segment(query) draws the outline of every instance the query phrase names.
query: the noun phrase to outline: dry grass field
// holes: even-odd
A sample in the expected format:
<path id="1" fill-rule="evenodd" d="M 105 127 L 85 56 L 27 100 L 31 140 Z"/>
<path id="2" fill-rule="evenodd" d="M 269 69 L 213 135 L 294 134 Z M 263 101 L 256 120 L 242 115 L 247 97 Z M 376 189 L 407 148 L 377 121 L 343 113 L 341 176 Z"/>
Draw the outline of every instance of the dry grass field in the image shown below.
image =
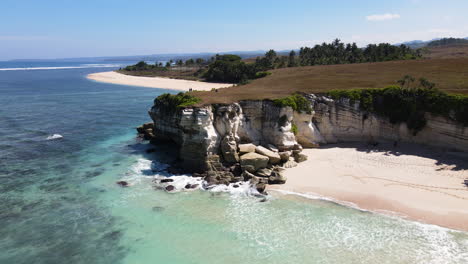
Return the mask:
<path id="1" fill-rule="evenodd" d="M 272 70 L 270 76 L 255 80 L 248 84 L 230 88 L 220 89 L 216 92 L 193 92 L 192 94 L 202 99 L 200 104 L 223 103 L 230 103 L 236 101 L 250 99 L 273 99 L 287 96 L 295 92 L 322 93 L 336 89 L 371 88 L 381 88 L 394 84 L 405 75 L 410 75 L 416 78 L 424 77 L 437 84 L 437 88 L 450 93 L 468 94 L 468 58 L 460 55 L 456 58 L 443 58 L 439 49 L 439 58 L 434 55 L 430 58 L 415 60 L 336 65 L 314 66 L 287 68 Z M 451 53 L 446 50 L 443 54 Z"/>
<path id="2" fill-rule="evenodd" d="M 428 49 L 429 52 L 425 54 L 424 58 L 432 58 L 430 59 L 439 58 L 461 58 L 463 57 L 468 58 L 468 45 L 451 45 L 449 46 L 433 47 Z"/>

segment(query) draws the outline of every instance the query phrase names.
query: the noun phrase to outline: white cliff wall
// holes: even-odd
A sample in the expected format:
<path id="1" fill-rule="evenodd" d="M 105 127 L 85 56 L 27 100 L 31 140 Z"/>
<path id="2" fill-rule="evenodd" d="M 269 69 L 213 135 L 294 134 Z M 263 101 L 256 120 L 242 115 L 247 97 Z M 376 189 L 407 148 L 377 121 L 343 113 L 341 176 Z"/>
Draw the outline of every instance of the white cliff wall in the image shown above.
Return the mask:
<path id="1" fill-rule="evenodd" d="M 319 131 L 325 143 L 348 142 L 363 142 L 388 141 L 409 142 L 462 151 L 468 151 L 468 128 L 444 117 L 430 115 L 426 114 L 427 123 L 425 127 L 416 134 L 409 130 L 405 123 L 397 124 L 390 123 L 387 118 L 380 117 L 374 114 L 359 110 L 359 102 L 353 104 L 347 99 L 341 99 L 336 101 L 321 97 L 314 100 L 314 107 L 315 111 L 314 122 Z"/>
<path id="2" fill-rule="evenodd" d="M 321 144 L 344 142 L 365 142 L 388 141 L 411 142 L 463 151 L 468 151 L 468 128 L 445 118 L 427 115 L 427 126 L 415 135 L 407 129 L 406 124 L 392 124 L 385 118 L 359 110 L 359 103 L 351 104 L 349 100 L 343 99 L 336 101 L 327 98 L 310 95 L 308 97 L 314 110 L 310 113 L 297 113 L 290 107 L 277 107 L 269 100 L 259 101 L 244 101 L 227 105 L 217 105 L 201 107 L 192 107 L 171 111 L 154 106 L 149 112 L 154 122 L 154 134 L 156 139 L 170 140 L 176 143 L 179 148 L 179 157 L 184 168 L 193 171 L 204 171 L 209 169 L 210 157 L 219 155 L 223 161 L 230 163 L 239 162 L 238 147 L 239 143 L 252 143 L 265 146 L 273 145 L 281 151 L 290 150 L 298 143 L 305 147 L 315 147 Z M 295 135 L 292 130 L 294 124 L 298 128 Z"/>
<path id="3" fill-rule="evenodd" d="M 192 107 L 178 110 L 173 112 L 154 106 L 149 112 L 154 124 L 154 130 L 155 140 L 171 140 L 179 146 L 179 157 L 182 161 L 182 166 L 193 171 L 202 171 L 210 167 L 206 164 L 212 155 L 219 155 L 227 162 L 234 163 L 239 160 L 237 153 L 238 143 L 253 143 L 257 145 L 273 145 L 283 150 L 291 150 L 297 143 L 296 138 L 291 129 L 294 117 L 294 111 L 289 107 L 277 107 L 270 101 L 243 101 L 243 102 L 226 105 L 217 105 L 202 107 Z M 305 118 L 310 126 L 312 119 L 312 114 Z M 302 137 L 302 139 L 313 140 L 313 138 Z M 310 132 L 302 132 L 306 135 L 313 134 Z M 306 125 L 301 131 L 308 129 Z"/>

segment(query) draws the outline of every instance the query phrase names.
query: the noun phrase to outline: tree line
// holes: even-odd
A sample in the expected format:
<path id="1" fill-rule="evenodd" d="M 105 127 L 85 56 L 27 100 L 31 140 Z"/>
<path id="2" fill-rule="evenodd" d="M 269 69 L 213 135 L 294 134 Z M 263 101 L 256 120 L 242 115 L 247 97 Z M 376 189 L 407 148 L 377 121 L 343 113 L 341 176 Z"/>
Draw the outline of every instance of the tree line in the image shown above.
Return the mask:
<path id="1" fill-rule="evenodd" d="M 354 43 L 346 44 L 337 39 L 330 43 L 324 43 L 310 47 L 303 47 L 299 49 L 298 54 L 293 49 L 287 56 L 279 55 L 275 50 L 270 50 L 262 57 L 257 57 L 254 63 L 247 63 L 241 60 L 239 56 L 230 54 L 222 55 L 217 54 L 210 59 L 206 60 L 200 58 L 196 59 L 180 60 L 167 62 L 164 66 L 160 63 L 152 65 L 141 62 L 131 66 L 127 66 L 124 70 L 130 71 L 149 70 L 167 70 L 175 65 L 180 67 L 184 65 L 188 67 L 198 66 L 200 70 L 195 73 L 207 81 L 218 82 L 241 83 L 245 83 L 253 79 L 263 77 L 270 74 L 266 71 L 278 68 L 320 65 L 345 64 L 399 60 L 403 60 L 416 59 L 422 56 L 420 49 L 412 49 L 408 46 L 404 45 L 395 46 L 387 43 L 375 44 L 369 44 L 364 48 L 360 48 Z"/>
<path id="2" fill-rule="evenodd" d="M 367 62 L 377 62 L 397 60 L 401 60 L 416 59 L 422 57 L 421 50 L 414 50 L 405 45 L 395 46 L 387 43 L 375 44 L 370 44 L 363 48 L 357 47 L 356 43 L 348 44 L 343 43 L 338 39 L 337 39 L 330 43 L 325 43 L 311 47 L 304 47 L 299 50 L 299 56 L 296 64 L 303 66 L 321 65 L 342 64 L 362 63 Z"/>

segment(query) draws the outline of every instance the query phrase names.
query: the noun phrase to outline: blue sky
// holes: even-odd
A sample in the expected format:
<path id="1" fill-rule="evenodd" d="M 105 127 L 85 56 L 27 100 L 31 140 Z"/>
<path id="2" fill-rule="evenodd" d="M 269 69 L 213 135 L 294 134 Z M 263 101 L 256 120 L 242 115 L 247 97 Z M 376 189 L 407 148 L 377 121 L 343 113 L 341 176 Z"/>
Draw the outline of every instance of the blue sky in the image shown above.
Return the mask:
<path id="1" fill-rule="evenodd" d="M 181 0 L 175 1 L 141 0 L 0 0 L 0 60 L 23 58 L 50 58 L 131 55 L 166 53 L 212 52 L 242 50 L 262 50 L 272 48 L 278 50 L 297 48 L 339 38 L 347 42 L 356 42 L 361 46 L 369 43 L 386 42 L 394 43 L 418 39 L 426 40 L 444 36 L 468 37 L 468 0 L 394 0 L 390 1 L 366 0 L 290 0 L 286 1 L 242 0 L 229 1 L 217 0 Z"/>

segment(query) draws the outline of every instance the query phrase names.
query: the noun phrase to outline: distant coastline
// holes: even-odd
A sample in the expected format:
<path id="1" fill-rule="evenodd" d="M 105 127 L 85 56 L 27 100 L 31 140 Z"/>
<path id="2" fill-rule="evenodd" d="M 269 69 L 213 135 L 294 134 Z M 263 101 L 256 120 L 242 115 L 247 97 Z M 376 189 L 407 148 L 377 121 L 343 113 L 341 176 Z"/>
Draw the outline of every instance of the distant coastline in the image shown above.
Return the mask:
<path id="1" fill-rule="evenodd" d="M 112 71 L 107 72 L 94 73 L 87 75 L 87 78 L 95 81 L 109 83 L 122 85 L 137 86 L 151 88 L 170 89 L 184 91 L 189 91 L 190 89 L 204 91 L 208 91 L 214 88 L 216 89 L 221 88 L 231 87 L 233 84 L 221 83 L 214 83 L 195 81 L 176 79 L 165 78 L 159 77 L 146 77 L 134 76 L 126 75 Z"/>

